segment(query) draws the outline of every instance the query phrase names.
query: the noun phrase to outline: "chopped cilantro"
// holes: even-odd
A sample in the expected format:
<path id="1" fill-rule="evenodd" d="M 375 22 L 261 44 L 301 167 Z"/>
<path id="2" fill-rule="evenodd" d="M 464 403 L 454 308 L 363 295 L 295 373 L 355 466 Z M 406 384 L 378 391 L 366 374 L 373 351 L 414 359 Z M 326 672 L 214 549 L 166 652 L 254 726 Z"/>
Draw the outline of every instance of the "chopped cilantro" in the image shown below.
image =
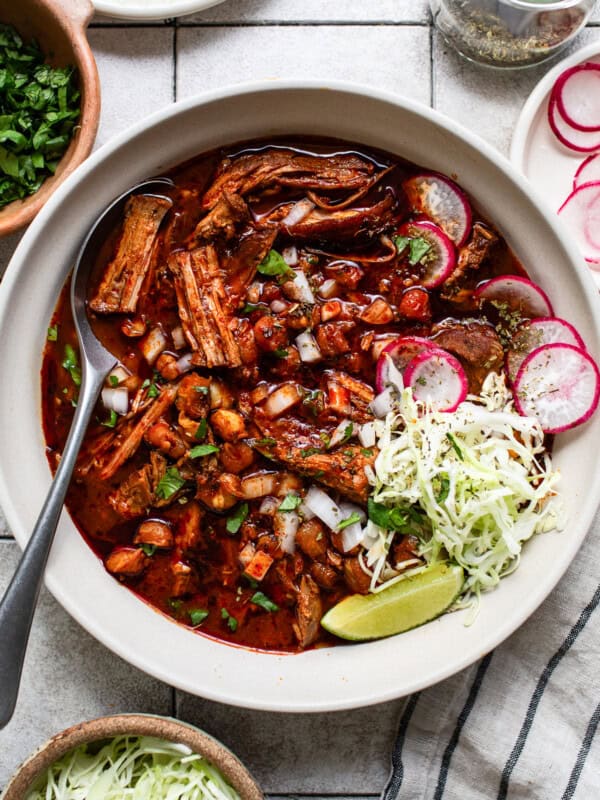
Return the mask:
<path id="1" fill-rule="evenodd" d="M 155 553 L 156 549 L 156 546 L 151 544 L 150 544 L 145 543 L 141 545 L 142 552 L 143 551 L 146 556 L 151 556 Z"/>
<path id="2" fill-rule="evenodd" d="M 277 511 L 285 512 L 289 512 L 294 510 L 302 503 L 302 498 L 297 495 L 292 493 L 288 493 L 279 506 Z"/>
<path id="3" fill-rule="evenodd" d="M 109 375 L 109 381 L 112 387 L 115 387 L 119 385 L 119 380 L 117 376 L 115 375 Z"/>
<path id="4" fill-rule="evenodd" d="M 255 444 L 259 446 L 273 446 L 277 444 L 276 439 L 270 437 L 266 437 L 261 439 L 256 440 Z"/>
<path id="5" fill-rule="evenodd" d="M 209 611 L 205 609 L 197 608 L 189 609 L 188 612 L 192 626 L 195 627 L 199 626 L 209 615 Z"/>
<path id="6" fill-rule="evenodd" d="M 208 427 L 207 420 L 203 418 L 200 422 L 194 435 L 195 440 L 201 440 L 205 438 L 207 433 Z"/>
<path id="7" fill-rule="evenodd" d="M 344 429 L 343 436 L 341 440 L 340 444 L 345 444 L 352 437 L 354 430 L 354 426 L 352 422 L 349 422 Z"/>
<path id="8" fill-rule="evenodd" d="M 78 355 L 74 348 L 69 344 L 65 344 L 64 357 L 62 365 L 70 374 L 73 383 L 77 386 L 81 386 L 81 369 L 79 365 Z M 0 27 L 0 33 L 1 31 L 1 25 Z"/>
<path id="9" fill-rule="evenodd" d="M 247 503 L 241 503 L 236 509 L 232 515 L 228 517 L 226 524 L 226 528 L 229 533 L 234 534 L 238 532 L 249 513 L 249 508 Z"/>
<path id="10" fill-rule="evenodd" d="M 76 70 L 72 67 L 55 68 L 43 62 L 45 57 L 35 41 L 25 43 L 12 26 L 0 25 L 0 90 L 2 113 L 0 117 L 0 208 L 17 199 L 22 199 L 37 192 L 45 179 L 54 173 L 58 164 L 68 147 L 80 116 L 80 95 Z"/>
<path id="11" fill-rule="evenodd" d="M 222 619 L 226 620 L 229 628 L 233 633 L 237 630 L 238 624 L 237 620 L 224 608 L 221 608 L 221 615 Z"/>
<path id="12" fill-rule="evenodd" d="M 54 325 L 47 328 L 47 340 L 50 341 L 57 341 L 58 335 L 58 325 Z"/>
<path id="13" fill-rule="evenodd" d="M 397 249 L 397 254 L 399 255 L 405 250 L 408 245 L 410 240 L 409 237 L 403 236 L 394 236 L 393 241 Z"/>
<path id="14" fill-rule="evenodd" d="M 181 607 L 183 602 L 181 599 L 175 598 L 169 598 L 167 602 L 170 608 L 175 611 L 179 610 Z"/>
<path id="15" fill-rule="evenodd" d="M 270 250 L 266 257 L 261 261 L 257 268 L 257 270 L 260 274 L 270 276 L 279 276 L 294 277 L 294 272 L 282 257 L 282 255 L 275 250 Z"/>
<path id="16" fill-rule="evenodd" d="M 447 475 L 441 475 L 440 480 L 440 490 L 436 497 L 436 503 L 440 504 L 444 503 L 448 496 L 449 495 L 450 483 L 449 479 Z"/>
<path id="17" fill-rule="evenodd" d="M 180 489 L 184 485 L 185 481 L 181 476 L 177 467 L 173 466 L 168 468 L 156 487 L 156 495 L 161 499 L 167 500 Z"/>
<path id="18" fill-rule="evenodd" d="M 320 432 L 319 436 L 323 443 L 327 449 L 330 445 L 331 441 L 331 437 L 325 432 Z"/>
<path id="19" fill-rule="evenodd" d="M 399 530 L 407 524 L 408 518 L 405 512 L 398 508 L 390 508 L 369 498 L 368 500 L 367 509 L 368 518 L 377 525 L 386 530 Z"/>
<path id="20" fill-rule="evenodd" d="M 373 450 L 369 448 L 361 448 L 361 454 L 366 457 L 368 458 L 372 456 L 373 454 Z"/>
<path id="21" fill-rule="evenodd" d="M 288 350 L 283 348 L 278 348 L 273 351 L 273 354 L 278 358 L 286 358 L 288 355 Z"/>
<path id="22" fill-rule="evenodd" d="M 268 306 L 264 303 L 255 304 L 247 302 L 242 309 L 242 313 L 251 313 L 257 310 L 265 310 Z"/>
<path id="23" fill-rule="evenodd" d="M 322 453 L 322 449 L 315 447 L 310 447 L 305 449 L 300 450 L 300 455 L 302 458 L 306 458 L 316 454 Z"/>
<path id="24" fill-rule="evenodd" d="M 102 425 L 109 428 L 114 428 L 116 425 L 118 420 L 118 416 L 117 412 L 113 409 L 111 409 L 108 418 L 104 421 L 101 422 L 101 426 Z"/>
<path id="25" fill-rule="evenodd" d="M 197 392 L 206 395 L 208 394 L 209 390 L 208 386 L 203 385 L 201 386 L 194 386 L 193 389 Z"/>
<path id="26" fill-rule="evenodd" d="M 274 612 L 279 610 L 279 606 L 275 603 L 262 592 L 260 591 L 256 591 L 251 598 L 251 602 L 261 607 L 265 610 L 269 612 Z"/>
<path id="27" fill-rule="evenodd" d="M 421 237 L 417 237 L 410 240 L 410 246 L 409 265 L 414 266 L 420 262 L 423 258 L 431 249 L 431 244 Z"/>
<path id="28" fill-rule="evenodd" d="M 147 388 L 147 396 L 150 398 L 156 398 L 161 393 L 156 383 L 152 382 L 147 378 L 142 384 L 141 388 L 143 389 Z"/>
<path id="29" fill-rule="evenodd" d="M 189 453 L 189 457 L 193 459 L 201 457 L 219 452 L 220 448 L 216 445 L 208 444 L 204 444 L 202 445 L 198 445 L 192 448 Z"/>
<path id="30" fill-rule="evenodd" d="M 340 522 L 337 527 L 337 530 L 340 531 L 351 525 L 355 523 L 360 522 L 360 516 L 357 512 L 353 512 L 351 515 Z"/>

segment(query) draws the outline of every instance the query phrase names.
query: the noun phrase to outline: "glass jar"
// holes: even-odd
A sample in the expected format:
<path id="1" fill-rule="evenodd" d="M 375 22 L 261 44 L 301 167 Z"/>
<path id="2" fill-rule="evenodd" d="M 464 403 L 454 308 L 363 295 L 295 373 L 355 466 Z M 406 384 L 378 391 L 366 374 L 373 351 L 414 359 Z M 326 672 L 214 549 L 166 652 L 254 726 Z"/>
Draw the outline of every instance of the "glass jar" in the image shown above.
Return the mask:
<path id="1" fill-rule="evenodd" d="M 501 68 L 516 68 L 536 64 L 556 54 L 571 40 L 586 23 L 596 0 L 430 0 L 434 23 L 447 42 L 466 58 L 478 63 Z"/>

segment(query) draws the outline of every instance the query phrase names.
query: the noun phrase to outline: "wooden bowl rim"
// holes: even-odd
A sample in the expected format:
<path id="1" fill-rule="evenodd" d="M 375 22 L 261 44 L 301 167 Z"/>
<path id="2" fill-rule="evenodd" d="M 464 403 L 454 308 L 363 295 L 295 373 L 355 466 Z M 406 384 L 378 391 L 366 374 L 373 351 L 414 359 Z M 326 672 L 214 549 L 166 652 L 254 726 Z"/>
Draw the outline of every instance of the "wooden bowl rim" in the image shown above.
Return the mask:
<path id="1" fill-rule="evenodd" d="M 82 163 L 92 150 L 98 129 L 100 114 L 100 83 L 96 63 L 86 36 L 86 28 L 95 10 L 90 0 L 78 0 L 77 5 L 71 0 L 53 0 L 35 0 L 35 4 L 44 6 L 55 19 L 73 51 L 74 60 L 78 70 L 82 100 L 80 120 L 76 131 L 67 150 L 59 163 L 56 175 L 48 178 L 36 193 L 23 200 L 15 200 L 0 210 L 0 237 L 13 233 L 30 223 L 59 185 Z"/>
<path id="2" fill-rule="evenodd" d="M 83 744 L 110 738 L 120 735 L 151 736 L 186 745 L 212 763 L 223 775 L 244 800 L 264 800 L 264 796 L 258 784 L 244 765 L 226 746 L 210 735 L 187 722 L 159 715 L 132 713 L 97 718 L 77 724 L 55 735 L 23 762 L 9 782 L 0 800 L 22 800 L 37 779 L 55 762 L 68 752 Z"/>

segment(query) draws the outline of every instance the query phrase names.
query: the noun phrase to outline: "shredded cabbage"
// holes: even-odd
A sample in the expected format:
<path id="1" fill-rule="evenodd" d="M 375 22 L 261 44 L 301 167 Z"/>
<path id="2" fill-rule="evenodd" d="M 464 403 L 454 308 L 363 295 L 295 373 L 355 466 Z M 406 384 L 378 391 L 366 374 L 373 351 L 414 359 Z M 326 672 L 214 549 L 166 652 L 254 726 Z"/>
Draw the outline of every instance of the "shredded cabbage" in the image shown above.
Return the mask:
<path id="1" fill-rule="evenodd" d="M 490 589 L 518 566 L 523 543 L 534 534 L 562 527 L 562 508 L 556 497 L 555 486 L 559 477 L 544 446 L 544 435 L 537 420 L 519 415 L 512 406 L 512 397 L 501 375 L 490 373 L 479 396 L 470 396 L 453 412 L 440 412 L 415 401 L 409 387 L 399 393 L 393 410 L 384 419 L 376 422 L 379 452 L 373 470 L 367 471 L 375 502 L 408 512 L 408 520 L 401 533 L 414 532 L 419 538 L 419 554 L 429 563 L 451 560 L 464 568 L 466 577 L 460 605 L 474 605 L 481 591 Z M 363 568 L 372 576 L 371 589 L 377 591 L 423 568 L 407 563 L 400 565 L 390 564 L 389 557 L 395 531 L 386 530 L 370 521 L 366 533 L 366 552 L 362 557 Z"/>
<path id="2" fill-rule="evenodd" d="M 192 752 L 187 746 L 151 737 L 119 736 L 105 742 L 80 746 L 54 763 L 43 777 L 27 795 L 26 800 L 239 800 L 239 795 L 225 780 L 217 770 L 201 756 Z"/>

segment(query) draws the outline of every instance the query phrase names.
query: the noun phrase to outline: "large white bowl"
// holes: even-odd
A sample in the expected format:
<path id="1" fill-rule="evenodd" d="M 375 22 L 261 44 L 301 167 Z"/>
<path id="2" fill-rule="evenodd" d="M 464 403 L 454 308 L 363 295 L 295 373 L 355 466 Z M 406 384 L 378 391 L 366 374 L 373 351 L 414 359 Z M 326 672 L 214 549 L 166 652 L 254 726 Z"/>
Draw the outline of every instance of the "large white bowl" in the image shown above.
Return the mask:
<path id="1" fill-rule="evenodd" d="M 125 0 L 93 0 L 94 6 L 99 13 L 122 19 L 144 20 L 148 21 L 178 17 L 205 10 L 221 3 L 224 0 Z"/>
<path id="2" fill-rule="evenodd" d="M 218 91 L 170 107 L 126 132 L 95 153 L 52 197 L 21 241 L 0 288 L 0 358 L 3 386 L 0 396 L 0 500 L 19 544 L 25 544 L 50 482 L 40 422 L 40 365 L 48 321 L 82 238 L 102 208 L 125 188 L 206 150 L 245 139 L 290 133 L 331 136 L 379 147 L 420 164 L 453 175 L 503 233 L 533 277 L 543 285 L 555 304 L 556 313 L 574 322 L 596 359 L 600 352 L 600 322 L 596 292 L 585 267 L 577 261 L 557 219 L 536 207 L 527 185 L 498 153 L 457 124 L 414 102 L 377 91 L 348 85 L 286 82 L 245 86 Z M 46 573 L 47 586 L 59 601 L 91 634 L 128 661 L 170 684 L 211 699 L 242 706 L 281 711 L 319 711 L 356 707 L 390 699 L 424 688 L 471 664 L 511 634 L 539 605 L 561 577 L 585 536 L 600 496 L 600 473 L 596 466 L 600 419 L 599 413 L 586 426 L 557 438 L 554 455 L 563 475 L 562 488 L 570 520 L 564 532 L 536 537 L 527 547 L 519 570 L 483 599 L 478 619 L 468 628 L 461 613 L 449 615 L 409 633 L 372 643 L 329 648 L 287 656 L 261 653 L 218 643 L 181 627 L 150 608 L 108 575 L 65 513 L 62 519 Z"/>

